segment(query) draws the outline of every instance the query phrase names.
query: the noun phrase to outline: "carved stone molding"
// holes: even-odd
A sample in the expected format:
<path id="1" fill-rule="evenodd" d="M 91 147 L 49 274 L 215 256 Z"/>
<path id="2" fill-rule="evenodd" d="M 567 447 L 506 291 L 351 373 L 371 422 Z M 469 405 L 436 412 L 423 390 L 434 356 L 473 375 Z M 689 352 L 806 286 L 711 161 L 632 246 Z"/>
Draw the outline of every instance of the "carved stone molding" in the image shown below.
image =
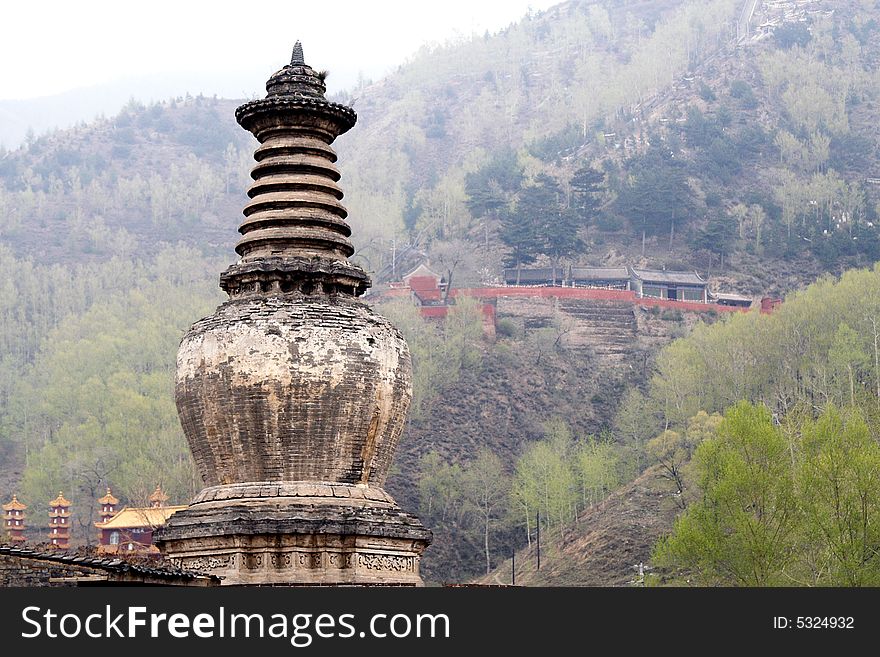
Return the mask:
<path id="1" fill-rule="evenodd" d="M 175 564 L 185 569 L 202 571 L 207 570 L 213 570 L 231 568 L 235 568 L 235 555 L 225 555 L 221 556 L 208 556 L 176 558 L 172 560 Z"/>
<path id="2" fill-rule="evenodd" d="M 358 554 L 358 565 L 370 570 L 377 571 L 415 572 L 415 557 L 378 554 L 365 553 L 367 554 Z"/>

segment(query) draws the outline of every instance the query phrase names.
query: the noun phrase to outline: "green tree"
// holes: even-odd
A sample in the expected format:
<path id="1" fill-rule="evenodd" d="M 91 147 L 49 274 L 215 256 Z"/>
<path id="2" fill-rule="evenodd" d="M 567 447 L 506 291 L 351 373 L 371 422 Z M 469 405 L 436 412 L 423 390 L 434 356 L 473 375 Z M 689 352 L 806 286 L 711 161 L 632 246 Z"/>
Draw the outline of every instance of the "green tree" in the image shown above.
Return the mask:
<path id="1" fill-rule="evenodd" d="M 688 221 L 693 208 L 693 195 L 687 180 L 684 164 L 674 158 L 672 153 L 661 146 L 652 146 L 647 153 L 630 161 L 630 175 L 620 191 L 615 206 L 618 212 L 629 219 L 632 226 L 642 233 L 643 252 L 646 236 L 668 233 L 672 243 L 676 226 Z"/>
<path id="2" fill-rule="evenodd" d="M 576 214 L 581 225 L 588 225 L 594 223 L 599 206 L 605 180 L 605 173 L 589 165 L 584 165 L 575 171 L 570 182 L 572 196 L 571 207 Z"/>
<path id="3" fill-rule="evenodd" d="M 767 215 L 762 205 L 757 204 L 753 204 L 749 206 L 747 216 L 755 235 L 755 244 L 756 250 L 760 251 L 762 243 L 761 241 L 762 231 L 767 219 Z"/>
<path id="4" fill-rule="evenodd" d="M 661 476 L 673 482 L 677 489 L 677 503 L 684 509 L 684 502 L 682 498 L 685 486 L 684 482 L 683 467 L 689 460 L 690 455 L 685 437 L 677 431 L 667 430 L 646 443 L 646 450 L 651 461 L 660 465 L 662 472 Z"/>
<path id="5" fill-rule="evenodd" d="M 565 527 L 576 517 L 578 500 L 581 494 L 577 473 L 573 466 L 574 440 L 570 429 L 564 421 L 558 418 L 545 422 L 545 438 L 528 446 L 517 461 L 512 489 L 512 505 L 524 518 L 527 532 L 535 512 L 540 512 L 542 523 L 548 528 L 556 529 L 561 537 Z"/>
<path id="6" fill-rule="evenodd" d="M 441 522 L 446 521 L 449 513 L 460 501 L 462 493 L 461 489 L 462 473 L 459 464 L 449 464 L 435 451 L 430 451 L 420 459 L 418 477 L 420 509 L 426 520 L 436 519 Z"/>
<path id="7" fill-rule="evenodd" d="M 510 250 L 505 265 L 519 267 L 533 263 L 542 252 L 543 248 L 543 237 L 540 232 L 538 221 L 533 217 L 525 217 L 519 212 L 506 211 L 502 214 L 499 228 L 501 241 Z"/>
<path id="8" fill-rule="evenodd" d="M 694 245 L 699 248 L 704 249 L 720 256 L 723 262 L 724 256 L 734 251 L 736 241 L 738 216 L 729 216 L 718 213 L 711 216 L 702 230 L 697 233 Z"/>
<path id="9" fill-rule="evenodd" d="M 856 382 L 861 369 L 866 368 L 869 363 L 869 355 L 863 350 L 861 341 L 857 333 L 845 323 L 841 323 L 836 332 L 828 354 L 829 364 L 836 377 L 846 381 L 849 394 L 850 406 L 856 406 Z"/>
<path id="10" fill-rule="evenodd" d="M 591 436 L 587 440 L 579 441 L 575 446 L 572 461 L 576 479 L 579 483 L 582 497 L 582 504 L 584 508 L 591 506 L 603 500 L 614 487 L 619 483 L 618 470 L 618 456 L 617 451 L 612 443 L 606 440 L 598 440 Z"/>
<path id="11" fill-rule="evenodd" d="M 794 562 L 800 518 L 794 478 L 787 442 L 775 426 L 766 408 L 743 402 L 729 409 L 715 437 L 704 441 L 697 450 L 695 458 L 702 498 L 690 506 L 676 522 L 672 535 L 660 542 L 654 552 L 657 564 L 691 573 L 703 584 L 762 586 L 789 583 L 783 573 Z"/>
<path id="12" fill-rule="evenodd" d="M 518 196 L 515 211 L 502 218 L 500 238 L 511 251 L 509 262 L 516 266 L 534 261 L 538 255 L 545 254 L 551 257 L 554 266 L 558 266 L 560 258 L 568 257 L 584 246 L 578 236 L 579 221 L 575 213 L 566 207 L 560 186 L 556 180 L 545 174 L 539 174 L 533 184 L 524 187 Z"/>
<path id="13" fill-rule="evenodd" d="M 483 319 L 481 302 L 475 298 L 457 294 L 455 298 L 455 303 L 449 310 L 444 325 L 445 350 L 447 354 L 447 368 L 456 374 L 462 369 L 473 369 L 481 362 L 482 358 Z"/>
<path id="14" fill-rule="evenodd" d="M 790 49 L 795 46 L 805 47 L 811 38 L 810 32 L 806 25 L 802 23 L 789 23 L 778 26 L 773 32 L 773 37 L 782 49 Z"/>
<path id="15" fill-rule="evenodd" d="M 514 194 L 519 191 L 523 180 L 523 174 L 516 151 L 508 146 L 495 153 L 493 157 L 481 168 L 465 176 L 465 192 L 467 196 L 466 204 L 473 217 L 491 216 L 496 219 L 509 206 Z"/>
<path id="16" fill-rule="evenodd" d="M 868 426 L 858 411 L 845 416 L 830 406 L 821 416 L 803 427 L 803 454 L 797 480 L 804 511 L 805 523 L 804 531 L 805 543 L 811 547 L 805 560 L 812 583 L 836 586 L 877 586 L 880 581 L 880 460 L 880 447 L 870 434 Z"/>
<path id="17" fill-rule="evenodd" d="M 700 411 L 688 420 L 686 431 L 679 432 L 667 429 L 659 435 L 646 443 L 645 448 L 650 459 L 661 467 L 661 476 L 673 482 L 677 488 L 676 502 L 683 508 L 685 504 L 684 494 L 686 487 L 686 469 L 691 460 L 696 449 L 703 441 L 714 436 L 723 419 L 718 413 L 710 414 L 704 411 Z"/>
<path id="18" fill-rule="evenodd" d="M 568 258 L 583 249 L 584 245 L 578 234 L 583 222 L 581 216 L 575 211 L 567 207 L 559 183 L 549 175 L 539 174 L 535 179 L 534 183 L 524 188 L 520 193 L 516 207 L 515 216 L 521 227 L 518 232 L 513 232 L 509 237 L 507 232 L 502 232 L 501 239 L 515 250 L 522 249 L 526 251 L 532 256 L 543 254 L 549 256 L 553 264 L 558 267 L 561 259 Z M 517 247 L 512 240 L 513 237 L 520 238 L 528 234 L 530 241 Z M 531 226 L 527 231 L 523 226 Z"/>
<path id="19" fill-rule="evenodd" d="M 629 457 L 634 460 L 634 470 L 633 475 L 640 473 L 643 465 L 644 444 L 655 435 L 662 424 L 652 398 L 646 397 L 638 388 L 632 388 L 625 394 L 618 407 L 614 422 L 615 435 L 622 444 Z"/>
<path id="20" fill-rule="evenodd" d="M 721 415 L 717 413 L 710 414 L 701 410 L 688 421 L 686 432 L 687 448 L 691 456 L 699 444 L 715 435 L 723 419 Z"/>

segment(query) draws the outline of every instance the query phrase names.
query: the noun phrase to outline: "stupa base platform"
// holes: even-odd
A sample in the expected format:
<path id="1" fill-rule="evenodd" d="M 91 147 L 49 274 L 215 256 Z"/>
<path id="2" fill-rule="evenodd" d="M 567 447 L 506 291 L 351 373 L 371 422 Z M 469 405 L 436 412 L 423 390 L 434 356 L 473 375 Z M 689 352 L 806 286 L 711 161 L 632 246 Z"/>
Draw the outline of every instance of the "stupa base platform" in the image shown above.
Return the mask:
<path id="1" fill-rule="evenodd" d="M 222 485 L 204 489 L 187 509 L 178 512 L 157 532 L 156 543 L 165 557 L 181 567 L 222 577 L 222 585 L 423 586 L 419 571 L 420 557 L 433 536 L 416 517 L 401 510 L 394 500 L 381 489 L 364 485 L 303 481 L 297 482 L 258 482 Z"/>

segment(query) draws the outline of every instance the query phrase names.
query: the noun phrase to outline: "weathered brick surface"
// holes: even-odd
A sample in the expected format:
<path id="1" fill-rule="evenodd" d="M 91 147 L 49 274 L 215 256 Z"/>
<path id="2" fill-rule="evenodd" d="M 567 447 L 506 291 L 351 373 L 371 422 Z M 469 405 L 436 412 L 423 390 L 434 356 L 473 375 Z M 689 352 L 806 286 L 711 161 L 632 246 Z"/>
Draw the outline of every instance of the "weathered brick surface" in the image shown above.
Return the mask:
<path id="1" fill-rule="evenodd" d="M 290 296 L 233 300 L 221 306 L 214 315 L 195 324 L 183 340 L 178 354 L 176 398 L 181 421 L 203 480 L 209 486 L 236 482 L 309 480 L 383 485 L 411 398 L 411 363 L 406 343 L 394 327 L 363 304 L 351 298 L 307 298 Z"/>

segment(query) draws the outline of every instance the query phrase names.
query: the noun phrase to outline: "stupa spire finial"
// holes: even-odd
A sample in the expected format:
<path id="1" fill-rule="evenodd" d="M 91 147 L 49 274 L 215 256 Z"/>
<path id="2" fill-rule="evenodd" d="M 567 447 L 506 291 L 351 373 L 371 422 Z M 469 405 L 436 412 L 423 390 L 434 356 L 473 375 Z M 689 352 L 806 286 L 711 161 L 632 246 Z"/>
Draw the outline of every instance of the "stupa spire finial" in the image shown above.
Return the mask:
<path id="1" fill-rule="evenodd" d="M 301 42 L 297 40 L 293 48 L 291 60 L 290 65 L 305 65 L 303 50 Z"/>
<path id="2" fill-rule="evenodd" d="M 291 63 L 273 74 L 266 83 L 267 97 L 243 104 L 235 111 L 239 124 L 253 134 L 261 144 L 255 154 L 257 164 L 251 173 L 255 183 L 248 190 L 250 201 L 243 210 L 245 218 L 239 229 L 242 236 L 235 248 L 241 259 L 221 275 L 221 287 L 232 296 L 308 290 L 330 294 L 362 295 L 370 285 L 369 277 L 362 269 L 346 260 L 355 252 L 350 239 L 351 229 L 345 221 L 347 211 L 341 202 L 343 193 L 338 183 L 341 174 L 333 164 L 337 158 L 330 145 L 336 138 L 354 126 L 357 114 L 350 107 L 330 102 L 325 97 L 326 88 L 322 77 L 303 61 L 301 41 L 294 46 Z"/>

